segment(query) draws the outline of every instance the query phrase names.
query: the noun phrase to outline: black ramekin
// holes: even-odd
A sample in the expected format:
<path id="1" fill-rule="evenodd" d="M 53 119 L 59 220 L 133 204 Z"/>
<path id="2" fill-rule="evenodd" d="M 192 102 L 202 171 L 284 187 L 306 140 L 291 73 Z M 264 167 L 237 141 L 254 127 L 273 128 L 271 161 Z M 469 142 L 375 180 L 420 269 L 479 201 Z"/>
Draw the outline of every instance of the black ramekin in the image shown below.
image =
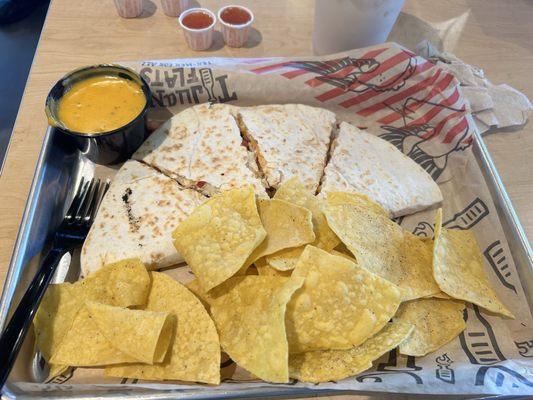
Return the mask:
<path id="1" fill-rule="evenodd" d="M 84 155 L 93 162 L 106 165 L 119 163 L 129 159 L 147 137 L 148 133 L 146 126 L 146 113 L 151 104 L 151 92 L 149 86 L 140 75 L 131 69 L 119 65 L 107 64 L 88 66 L 72 71 L 57 82 L 47 96 L 45 108 L 49 123 L 65 136 L 65 140 L 72 140 Z M 129 123 L 117 129 L 106 132 L 91 134 L 86 134 L 69 130 L 59 118 L 57 112 L 59 101 L 75 82 L 99 75 L 115 76 L 134 81 L 140 85 L 146 98 L 146 104 L 140 113 Z"/>

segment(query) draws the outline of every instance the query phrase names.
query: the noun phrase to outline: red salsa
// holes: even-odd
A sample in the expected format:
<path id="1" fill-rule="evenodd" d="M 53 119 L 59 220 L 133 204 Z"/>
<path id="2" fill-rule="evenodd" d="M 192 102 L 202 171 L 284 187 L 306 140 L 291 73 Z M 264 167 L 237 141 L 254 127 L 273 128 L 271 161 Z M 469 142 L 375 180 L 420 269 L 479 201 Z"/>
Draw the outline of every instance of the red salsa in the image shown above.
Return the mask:
<path id="1" fill-rule="evenodd" d="M 182 23 L 188 28 L 193 29 L 204 29 L 210 26 L 213 22 L 213 18 L 208 14 L 199 10 L 198 12 L 193 12 L 187 15 L 182 19 Z"/>
<path id="2" fill-rule="evenodd" d="M 229 7 L 224 9 L 220 15 L 220 18 L 225 22 L 229 24 L 236 25 L 241 25 L 245 24 L 250 21 L 251 17 L 249 13 L 245 9 L 238 7 Z"/>

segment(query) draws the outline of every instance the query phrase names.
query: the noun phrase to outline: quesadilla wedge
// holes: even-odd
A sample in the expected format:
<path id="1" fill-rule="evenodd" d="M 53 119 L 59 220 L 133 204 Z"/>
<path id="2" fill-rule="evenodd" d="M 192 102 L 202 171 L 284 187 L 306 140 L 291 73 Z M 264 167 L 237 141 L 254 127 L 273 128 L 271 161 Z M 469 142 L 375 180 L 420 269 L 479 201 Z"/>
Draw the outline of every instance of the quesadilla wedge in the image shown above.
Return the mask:
<path id="1" fill-rule="evenodd" d="M 327 110 L 300 104 L 289 104 L 285 105 L 268 105 L 253 107 L 239 108 L 237 112 L 241 131 L 250 148 L 255 152 L 259 166 L 269 187 L 277 189 L 284 182 L 295 176 L 299 178 L 307 189 L 311 190 L 315 193 L 320 181 L 326 161 L 332 130 L 335 123 L 335 114 Z"/>
<path id="2" fill-rule="evenodd" d="M 242 145 L 243 141 L 234 114 L 236 107 L 218 104 L 213 105 L 202 104 L 187 109 L 174 116 L 149 136 L 132 157 L 152 166 L 178 181 L 184 187 L 193 188 L 209 196 L 230 189 L 251 185 L 258 196 L 267 197 L 257 166 L 254 155 L 249 153 L 246 147 Z"/>
<path id="3" fill-rule="evenodd" d="M 81 254 L 81 269 L 84 277 L 108 264 L 128 258 L 139 258 L 148 268 L 156 269 L 176 264 L 184 261 L 173 246 L 171 234 L 179 224 L 199 205 L 205 200 L 204 196 L 193 190 L 183 188 L 176 182 L 150 167 L 136 161 L 127 161 L 119 171 L 102 202 L 97 215 L 83 246 Z"/>
<path id="4" fill-rule="evenodd" d="M 405 155 L 394 146 L 381 138 L 365 132 L 346 122 L 342 122 L 337 136 L 332 143 L 331 157 L 325 169 L 321 187 L 321 194 L 333 191 L 344 191 L 360 193 L 365 195 L 383 207 L 392 218 L 417 212 L 430 207 L 438 205 L 442 202 L 442 194 L 438 186 L 433 180 L 430 175 L 415 162 Z"/>

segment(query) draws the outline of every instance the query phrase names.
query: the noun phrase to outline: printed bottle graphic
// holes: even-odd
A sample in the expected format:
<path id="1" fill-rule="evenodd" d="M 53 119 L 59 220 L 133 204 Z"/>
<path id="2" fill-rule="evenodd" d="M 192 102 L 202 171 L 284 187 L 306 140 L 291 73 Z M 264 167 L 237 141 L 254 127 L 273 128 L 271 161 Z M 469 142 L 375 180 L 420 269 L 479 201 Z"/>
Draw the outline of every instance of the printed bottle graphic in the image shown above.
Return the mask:
<path id="1" fill-rule="evenodd" d="M 217 102 L 217 99 L 214 94 L 214 81 L 211 69 L 207 68 L 201 68 L 199 70 L 202 84 L 208 95 L 208 101 L 209 103 L 213 103 Z"/>
<path id="2" fill-rule="evenodd" d="M 492 328 L 489 323 L 481 314 L 478 306 L 473 305 L 473 311 L 467 307 L 464 311 L 464 318 L 466 322 L 466 329 L 459 336 L 461 346 L 467 356 L 472 364 L 477 364 L 490 365 L 506 359 L 501 352 L 497 342 Z"/>
<path id="3" fill-rule="evenodd" d="M 512 273 L 510 268 L 500 240 L 497 240 L 487 247 L 487 248 L 483 253 L 488 262 L 496 274 L 499 280 L 503 286 L 511 290 L 515 293 L 517 293 L 515 286 L 510 282 L 512 277 Z"/>
<path id="4" fill-rule="evenodd" d="M 459 229 L 463 230 L 470 229 L 478 223 L 489 214 L 488 206 L 479 198 L 477 197 L 462 210 L 457 213 L 449 220 L 443 222 L 443 227 L 449 229 Z M 434 225 L 431 223 L 425 222 L 421 222 L 413 229 L 413 234 L 424 237 L 433 237 L 434 233 Z"/>
<path id="5" fill-rule="evenodd" d="M 471 363 L 480 365 L 475 377 L 475 386 L 483 386 L 489 382 L 491 386 L 501 387 L 505 385 L 506 387 L 519 390 L 524 386 L 533 387 L 533 383 L 521 374 L 505 365 L 502 365 L 506 358 L 501 352 L 497 342 L 492 328 L 488 321 L 482 316 L 478 307 L 473 305 L 473 312 L 467 308 L 464 312 L 464 317 L 468 327 L 459 336 L 461 346 Z"/>
<path id="6" fill-rule="evenodd" d="M 455 214 L 453 218 L 443 224 L 444 227 L 448 229 L 460 229 L 464 230 L 472 228 L 475 225 L 482 219 L 489 214 L 488 208 L 484 202 L 479 198 L 477 198 L 466 207 L 466 208 L 459 212 Z"/>

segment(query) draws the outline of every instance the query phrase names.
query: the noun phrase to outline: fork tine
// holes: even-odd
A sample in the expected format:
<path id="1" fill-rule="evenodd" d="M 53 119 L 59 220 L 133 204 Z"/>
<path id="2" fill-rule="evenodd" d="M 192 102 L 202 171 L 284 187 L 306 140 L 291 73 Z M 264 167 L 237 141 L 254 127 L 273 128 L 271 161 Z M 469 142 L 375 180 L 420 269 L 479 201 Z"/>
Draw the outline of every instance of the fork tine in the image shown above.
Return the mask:
<path id="1" fill-rule="evenodd" d="M 92 184 L 90 195 L 89 195 L 86 207 L 84 208 L 84 212 L 82 216 L 82 223 L 90 222 L 93 209 L 96 202 L 99 196 L 100 189 L 101 183 L 101 179 L 96 179 L 98 180 L 93 180 L 93 186 Z"/>
<path id="2" fill-rule="evenodd" d="M 96 184 L 96 181 L 93 177 L 89 183 L 88 188 L 81 204 L 75 216 L 75 220 L 78 224 L 83 222 L 87 213 L 87 211 L 90 207 Z"/>
<path id="3" fill-rule="evenodd" d="M 95 200 L 92 204 L 91 211 L 89 215 L 89 223 L 93 223 L 92 222 L 96 216 L 98 210 L 102 200 L 106 193 L 110 185 L 110 180 L 108 179 L 100 185 L 99 186 Z"/>
<path id="4" fill-rule="evenodd" d="M 89 182 L 85 182 L 85 178 L 82 177 L 80 183 L 69 208 L 66 215 L 67 218 L 70 219 L 74 218 L 77 213 L 79 208 L 82 203 L 85 196 L 88 185 Z"/>

